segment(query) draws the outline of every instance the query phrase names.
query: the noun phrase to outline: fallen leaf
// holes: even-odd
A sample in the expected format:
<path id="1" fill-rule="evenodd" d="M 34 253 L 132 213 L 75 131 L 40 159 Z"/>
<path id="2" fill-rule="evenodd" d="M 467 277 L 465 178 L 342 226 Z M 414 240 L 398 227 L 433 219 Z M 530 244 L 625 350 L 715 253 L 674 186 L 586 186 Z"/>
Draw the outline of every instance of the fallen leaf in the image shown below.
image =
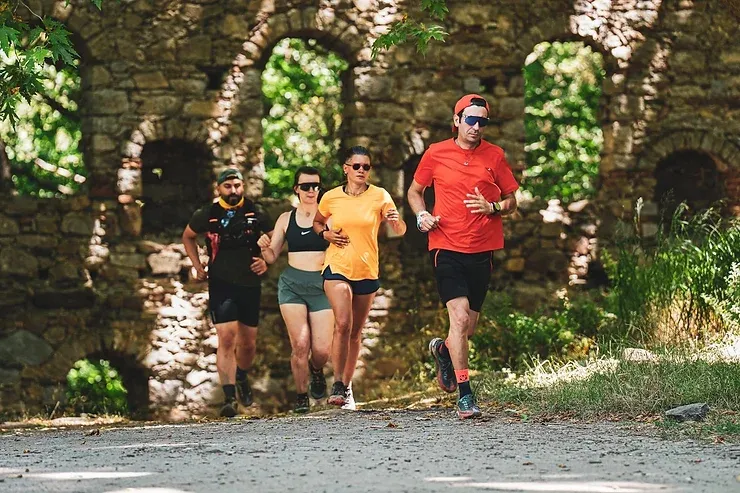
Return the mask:
<path id="1" fill-rule="evenodd" d="M 695 459 L 691 462 L 697 463 L 701 463 L 702 461 L 702 459 L 700 458 L 696 459 Z"/>
<path id="2" fill-rule="evenodd" d="M 99 429 L 95 429 L 86 434 L 86 436 L 98 436 L 100 435 L 100 431 Z"/>
<path id="3" fill-rule="evenodd" d="M 399 426 L 392 422 L 389 422 L 387 425 L 388 428 L 396 428 Z"/>
<path id="4" fill-rule="evenodd" d="M 568 467 L 567 465 L 563 464 L 558 464 L 557 466 L 560 468 L 564 469 Z"/>
<path id="5" fill-rule="evenodd" d="M 529 461 L 527 461 L 522 464 L 526 466 L 530 465 L 533 465 L 533 462 Z"/>

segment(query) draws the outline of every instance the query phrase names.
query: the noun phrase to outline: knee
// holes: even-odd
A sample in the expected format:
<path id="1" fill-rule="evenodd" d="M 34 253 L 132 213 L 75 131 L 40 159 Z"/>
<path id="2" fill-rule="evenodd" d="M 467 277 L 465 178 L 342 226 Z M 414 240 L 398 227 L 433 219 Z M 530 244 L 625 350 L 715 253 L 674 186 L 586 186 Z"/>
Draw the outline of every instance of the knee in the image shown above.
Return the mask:
<path id="1" fill-rule="evenodd" d="M 220 348 L 226 350 L 234 350 L 236 343 L 236 334 L 230 331 L 228 332 L 223 332 L 219 334 L 218 341 Z"/>
<path id="2" fill-rule="evenodd" d="M 470 323 L 471 319 L 469 314 L 467 310 L 461 309 L 454 309 L 449 311 L 450 321 L 450 332 L 456 332 L 467 334 L 470 328 Z"/>
<path id="3" fill-rule="evenodd" d="M 329 357 L 329 353 L 328 349 L 320 349 L 312 348 L 311 351 L 312 360 L 315 362 L 326 362 Z"/>
<path id="4" fill-rule="evenodd" d="M 296 341 L 292 348 L 292 352 L 291 354 L 293 358 L 298 359 L 307 359 L 309 354 L 310 346 L 310 341 L 306 340 L 305 341 L 301 340 L 302 341 Z"/>
<path id="5" fill-rule="evenodd" d="M 335 333 L 343 335 L 349 334 L 351 330 L 351 321 L 350 317 L 338 317 L 335 322 Z"/>

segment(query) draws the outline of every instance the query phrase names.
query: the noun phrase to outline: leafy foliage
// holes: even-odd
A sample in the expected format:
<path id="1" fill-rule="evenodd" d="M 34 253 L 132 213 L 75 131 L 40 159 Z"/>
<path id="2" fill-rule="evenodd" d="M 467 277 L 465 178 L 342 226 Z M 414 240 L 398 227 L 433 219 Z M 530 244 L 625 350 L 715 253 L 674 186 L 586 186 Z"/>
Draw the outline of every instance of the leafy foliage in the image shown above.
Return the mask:
<path id="1" fill-rule="evenodd" d="M 10 0 L 0 0 L 0 57 L 6 60 L 0 67 L 0 121 L 8 119 L 12 126 L 18 118 L 16 110 L 21 101 L 29 101 L 42 90 L 45 75 L 44 67 L 50 62 L 62 61 L 61 71 L 67 65 L 71 65 L 78 57 L 70 38 L 71 33 L 65 29 L 64 25 L 50 18 L 41 18 L 24 3 Z M 32 25 L 18 16 L 17 10 L 21 5 L 40 21 L 40 25 Z M 99 10 L 102 6 L 103 0 L 90 0 Z"/>
<path id="2" fill-rule="evenodd" d="M 549 311 L 541 310 L 531 316 L 513 309 L 510 298 L 502 294 L 487 297 L 482 309 L 480 324 L 471 340 L 471 366 L 478 369 L 497 370 L 503 368 L 516 368 L 525 363 L 532 357 L 542 358 L 553 357 L 585 357 L 595 344 L 595 338 L 602 328 L 609 324 L 613 316 L 588 297 L 582 296 L 573 300 L 562 298 L 558 307 Z"/>
<path id="3" fill-rule="evenodd" d="M 127 392 L 119 374 L 110 364 L 107 360 L 100 360 L 96 363 L 86 359 L 77 361 L 67 376 L 68 387 L 67 396 L 70 404 L 77 413 L 114 414 L 120 414 L 124 415 L 128 413 Z"/>
<path id="4" fill-rule="evenodd" d="M 616 237 L 614 253 L 604 252 L 605 264 L 612 286 L 608 300 L 611 308 L 618 316 L 620 335 L 649 342 L 673 342 L 707 338 L 736 329 L 740 321 L 740 313 L 737 308 L 740 249 L 740 218 L 724 219 L 713 209 L 688 218 L 686 205 L 677 208 L 668 231 L 661 230 L 655 239 L 639 236 L 641 201 L 638 201 L 634 230 L 624 230 Z"/>
<path id="5" fill-rule="evenodd" d="M 415 40 L 418 52 L 423 54 L 427 52 L 430 40 L 444 41 L 448 34 L 441 26 L 436 24 L 428 25 L 422 22 L 412 19 L 406 14 L 402 19 L 391 24 L 389 31 L 378 37 L 374 42 L 372 48 L 372 57 L 376 58 L 379 53 L 393 46 Z M 421 0 L 421 10 L 436 20 L 444 20 L 449 11 L 446 4 L 446 0 Z"/>
<path id="6" fill-rule="evenodd" d="M 338 132 L 341 124 L 342 103 L 341 98 L 341 74 L 349 68 L 347 62 L 335 54 L 324 49 L 314 41 L 289 38 L 277 43 L 262 75 L 264 103 L 267 109 L 263 124 L 265 163 L 267 174 L 265 195 L 276 197 L 292 194 L 293 174 L 298 167 L 306 165 L 321 169 L 323 182 L 327 185 L 339 183 L 343 176 L 341 168 L 338 164 L 337 153 L 340 143 Z"/>
<path id="7" fill-rule="evenodd" d="M 527 159 L 527 168 L 524 174 L 524 187 L 534 195 L 547 199 L 555 198 L 568 202 L 588 197 L 594 193 L 603 139 L 598 117 L 602 81 L 604 77 L 602 56 L 580 42 L 540 43 L 529 57 L 524 68 L 525 90 L 525 127 Z"/>
<path id="8" fill-rule="evenodd" d="M 84 181 L 86 173 L 80 148 L 81 132 L 77 101 L 80 90 L 80 78 L 77 61 L 59 68 L 47 62 L 41 66 L 38 90 L 27 101 L 21 100 L 14 109 L 16 113 L 14 122 L 9 119 L 0 121 L 0 140 L 5 143 L 5 151 L 10 165 L 11 177 L 15 189 L 21 194 L 48 197 L 72 194 L 76 192 Z M 0 57 L 0 67 L 13 67 L 17 55 L 11 52 L 9 57 Z"/>

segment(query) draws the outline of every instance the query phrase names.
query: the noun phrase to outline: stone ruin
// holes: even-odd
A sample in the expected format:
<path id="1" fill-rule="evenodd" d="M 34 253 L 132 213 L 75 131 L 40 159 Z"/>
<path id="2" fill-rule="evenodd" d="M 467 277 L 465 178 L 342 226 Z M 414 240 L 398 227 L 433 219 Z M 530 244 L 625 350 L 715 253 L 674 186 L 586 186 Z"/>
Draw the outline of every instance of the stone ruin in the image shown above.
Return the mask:
<path id="1" fill-rule="evenodd" d="M 498 252 L 494 288 L 510 290 L 524 307 L 545 303 L 558 286 L 591 282 L 597 276 L 588 265 L 597 258 L 599 241 L 610 238 L 618 219 L 629 219 L 636 198 L 644 198 L 642 234 L 656 234 L 662 196 L 668 189 L 697 206 L 723 198 L 729 213 L 740 214 L 740 23 L 731 2 L 716 0 L 490 0 L 481 5 L 448 0 L 447 42 L 433 45 L 425 57 L 406 44 L 371 59 L 371 43 L 388 25 L 418 3 L 389 0 L 133 0 L 106 3 L 101 14 L 85 0 L 28 1 L 35 10 L 64 22 L 76 37 L 84 89 L 80 107 L 89 186 L 86 193 L 66 200 L 0 196 L 0 415 L 47 415 L 64 402 L 65 375 L 78 358 L 105 357 L 122 372 L 134 416 L 176 420 L 206 415 L 220 398 L 215 369 L 215 335 L 205 316 L 206 287 L 190 278 L 188 262 L 178 238 L 194 207 L 212 197 L 214 175 L 225 166 L 236 165 L 248 173 L 250 194 L 260 196 L 263 178 L 261 73 L 275 43 L 286 37 L 312 38 L 347 59 L 350 68 L 344 74 L 342 145 L 363 144 L 373 151 L 377 180 L 401 203 L 421 154 L 431 142 L 448 138 L 452 104 L 464 92 L 480 91 L 492 102 L 492 123 L 485 137 L 503 147 L 518 174 L 524 167 L 524 84 L 522 69 L 528 55 L 543 41 L 581 41 L 603 55 L 606 72 L 599 112 L 604 138 L 597 200 L 568 205 L 523 201 L 520 213 L 506 221 L 507 250 Z M 404 239 L 383 239 L 383 288 L 367 328 L 363 353 L 364 377 L 369 382 L 402 373 L 406 363 L 385 359 L 379 339 L 388 317 L 414 307 L 436 310 L 434 292 L 420 305 L 416 283 L 430 278 L 423 236 L 411 228 Z M 265 410 L 280 409 L 290 391 L 289 348 L 274 296 L 278 265 L 266 282 L 255 374 L 258 398 Z M 289 207 L 284 203 L 270 203 L 274 214 Z"/>

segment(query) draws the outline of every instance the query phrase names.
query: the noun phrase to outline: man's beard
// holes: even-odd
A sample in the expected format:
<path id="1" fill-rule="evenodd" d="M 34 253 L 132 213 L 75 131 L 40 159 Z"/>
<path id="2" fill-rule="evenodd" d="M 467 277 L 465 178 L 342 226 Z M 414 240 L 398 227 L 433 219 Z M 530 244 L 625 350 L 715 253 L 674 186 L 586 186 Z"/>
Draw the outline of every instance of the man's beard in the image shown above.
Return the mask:
<path id="1" fill-rule="evenodd" d="M 233 206 L 237 205 L 242 198 L 242 195 L 238 194 L 231 194 L 229 195 L 224 197 L 225 201 L 230 205 Z"/>

